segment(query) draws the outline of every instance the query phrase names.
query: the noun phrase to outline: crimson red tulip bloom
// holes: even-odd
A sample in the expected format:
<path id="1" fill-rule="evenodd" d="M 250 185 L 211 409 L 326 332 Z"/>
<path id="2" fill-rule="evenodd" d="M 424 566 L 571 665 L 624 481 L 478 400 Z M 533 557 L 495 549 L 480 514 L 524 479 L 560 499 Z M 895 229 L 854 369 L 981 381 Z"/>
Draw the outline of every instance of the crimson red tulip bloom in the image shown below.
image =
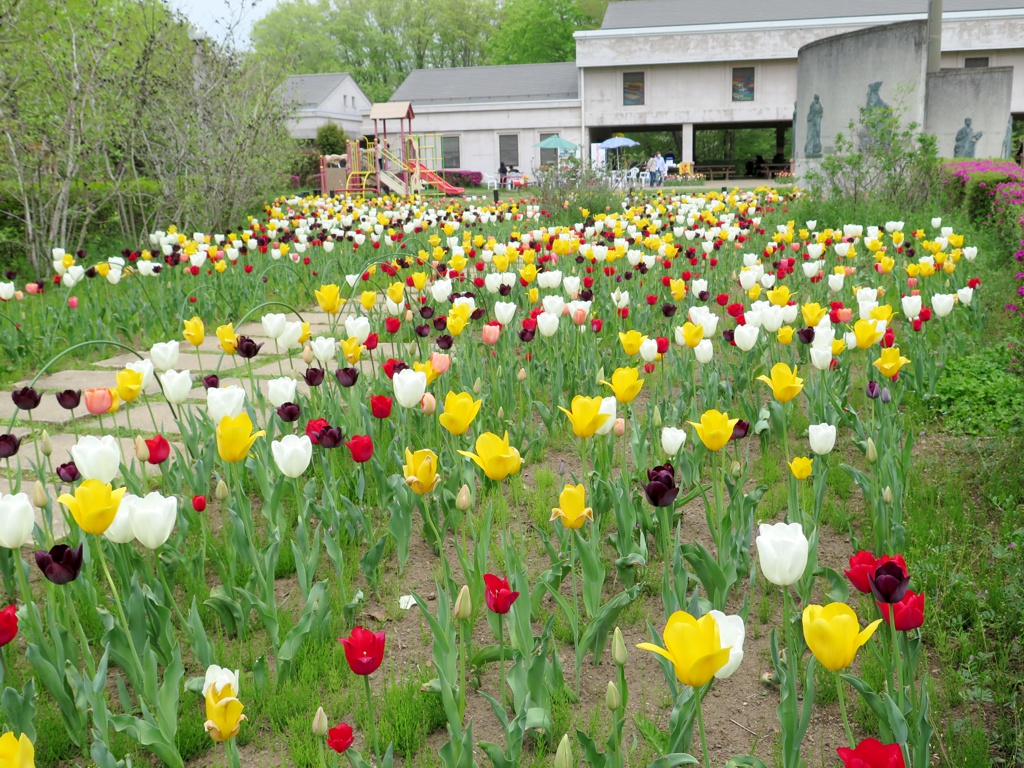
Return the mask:
<path id="1" fill-rule="evenodd" d="M 207 505 L 207 501 L 205 495 L 200 495 L 193 496 L 192 500 L 192 504 L 194 511 L 199 512 L 205 511 Z"/>
<path id="2" fill-rule="evenodd" d="M 910 631 L 923 625 L 924 617 L 925 597 L 924 593 L 916 593 L 908 589 L 903 599 L 896 603 L 891 604 L 895 618 L 895 628 L 899 631 Z M 890 603 L 881 602 L 876 602 L 886 623 L 890 625 Z"/>
<path id="3" fill-rule="evenodd" d="M 519 596 L 519 592 L 511 591 L 509 581 L 493 574 L 486 574 L 483 576 L 485 583 L 485 601 L 488 607 L 492 612 L 503 615 L 508 613 L 512 605 Z"/>
<path id="4" fill-rule="evenodd" d="M 157 465 L 161 464 L 169 458 L 170 450 L 170 446 L 167 440 L 161 434 L 144 441 L 149 451 L 148 463 L 152 465 Z"/>
<path id="5" fill-rule="evenodd" d="M 17 605 L 11 605 L 0 611 L 0 648 L 11 642 L 17 635 L 18 630 Z"/>
<path id="6" fill-rule="evenodd" d="M 379 668 L 383 660 L 385 641 L 385 635 L 383 631 L 375 633 L 360 626 L 355 626 L 348 638 L 338 638 L 344 648 L 346 659 L 353 673 L 362 676 L 368 676 Z"/>
<path id="7" fill-rule="evenodd" d="M 395 334 L 401 329 L 401 322 L 399 318 L 395 317 L 389 317 L 385 319 L 385 330 L 390 334 Z"/>
<path id="8" fill-rule="evenodd" d="M 358 463 L 368 462 L 372 456 L 374 448 L 372 438 L 367 435 L 353 435 L 351 440 L 345 442 L 351 453 L 353 460 Z"/>
<path id="9" fill-rule="evenodd" d="M 330 426 L 328 420 L 323 418 L 308 420 L 305 430 L 305 433 L 314 445 L 319 445 L 319 435 L 322 430 Z"/>
<path id="10" fill-rule="evenodd" d="M 383 395 L 372 395 L 370 399 L 371 409 L 373 417 L 380 419 L 388 418 L 391 414 L 393 401 L 391 397 Z"/>
<path id="11" fill-rule="evenodd" d="M 327 746 L 333 750 L 340 754 L 345 752 L 354 743 L 353 731 L 351 727 L 344 723 L 340 723 L 328 731 L 327 740 Z"/>
<path id="12" fill-rule="evenodd" d="M 843 763 L 845 768 L 906 768 L 902 748 L 897 744 L 884 745 L 876 739 L 869 738 L 864 740 L 854 749 L 843 747 L 837 749 L 838 754 Z"/>
<path id="13" fill-rule="evenodd" d="M 871 589 L 869 576 L 873 575 L 878 566 L 888 562 L 894 562 L 901 566 L 906 574 L 907 568 L 902 555 L 891 556 L 887 555 L 877 558 L 871 552 L 862 550 L 849 558 L 850 569 L 843 572 L 857 590 L 865 594 L 871 593 Z"/>

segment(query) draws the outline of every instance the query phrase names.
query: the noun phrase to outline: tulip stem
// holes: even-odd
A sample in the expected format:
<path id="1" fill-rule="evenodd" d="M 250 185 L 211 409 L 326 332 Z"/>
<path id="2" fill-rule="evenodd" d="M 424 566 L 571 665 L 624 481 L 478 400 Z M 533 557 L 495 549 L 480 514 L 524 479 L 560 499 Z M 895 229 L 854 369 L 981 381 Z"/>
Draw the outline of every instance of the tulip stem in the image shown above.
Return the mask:
<path id="1" fill-rule="evenodd" d="M 464 721 L 466 705 L 466 688 L 467 684 L 466 671 L 466 657 L 469 651 L 466 642 L 466 627 L 469 620 L 460 620 L 459 624 L 460 644 L 459 662 L 460 666 L 459 677 L 459 703 L 460 725 Z"/>
<path id="2" fill-rule="evenodd" d="M 889 604 L 889 619 L 890 633 L 892 638 L 893 652 L 893 660 L 896 671 L 897 682 L 896 701 L 901 711 L 905 711 L 904 702 L 904 693 L 903 672 L 898 640 L 899 634 L 895 624 L 895 604 Z"/>
<path id="3" fill-rule="evenodd" d="M 100 565 L 111 591 L 114 604 L 129 646 L 135 664 L 140 675 L 144 674 L 144 668 L 134 643 L 129 624 L 124 613 L 118 591 L 110 573 L 106 560 L 103 548 L 102 540 L 97 533 L 96 538 Z M 141 696 L 141 688 L 137 693 Z"/>
<path id="4" fill-rule="evenodd" d="M 855 749 L 855 744 L 848 717 L 842 679 L 840 675 L 836 672 L 835 677 L 839 705 L 845 731 L 850 749 Z"/>
<path id="5" fill-rule="evenodd" d="M 706 737 L 702 711 L 702 698 L 700 690 L 695 687 L 694 692 L 696 700 L 697 718 L 698 726 L 702 747 L 703 765 L 709 766 L 709 754 Z"/>
<path id="6" fill-rule="evenodd" d="M 225 754 L 227 761 L 228 768 L 240 768 L 240 757 L 237 744 L 235 738 L 232 738 L 225 741 Z"/>
<path id="7" fill-rule="evenodd" d="M 499 614 L 499 637 L 500 651 L 501 673 L 501 683 L 502 705 L 503 713 L 507 714 L 506 674 L 505 663 L 504 621 L 504 614 Z"/>
<path id="8" fill-rule="evenodd" d="M 380 763 L 380 751 L 374 712 L 372 701 L 369 675 L 363 675 L 367 707 L 370 721 L 370 727 L 375 759 L 378 764 Z"/>
<path id="9" fill-rule="evenodd" d="M 575 565 L 576 557 L 576 539 L 572 532 L 570 532 L 570 569 L 571 573 L 574 603 L 575 620 L 574 641 L 574 650 L 578 657 L 580 653 L 578 640 L 579 610 L 578 590 Z M 575 693 L 578 698 L 580 687 L 580 669 L 582 661 L 576 665 Z"/>

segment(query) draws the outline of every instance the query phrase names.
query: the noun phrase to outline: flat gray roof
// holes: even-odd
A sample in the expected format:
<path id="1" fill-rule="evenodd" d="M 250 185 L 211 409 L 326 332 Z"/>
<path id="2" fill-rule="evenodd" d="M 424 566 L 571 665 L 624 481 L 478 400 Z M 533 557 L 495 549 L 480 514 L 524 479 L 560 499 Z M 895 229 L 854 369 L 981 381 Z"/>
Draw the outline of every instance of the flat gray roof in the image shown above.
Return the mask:
<path id="1" fill-rule="evenodd" d="M 703 0 L 629 0 L 625 2 L 610 2 L 600 29 L 607 30 L 652 27 L 676 27 L 695 26 L 733 22 L 748 23 L 839 18 L 886 16 L 908 14 L 927 14 L 928 0 L 798 0 L 730 0 L 724 3 L 707 2 Z M 1022 0 L 944 0 L 944 12 L 949 13 L 1024 8 Z"/>
<path id="2" fill-rule="evenodd" d="M 317 106 L 348 77 L 349 73 L 326 73 L 322 74 L 298 75 L 288 77 L 282 87 L 283 98 L 301 108 L 312 108 Z"/>
<path id="3" fill-rule="evenodd" d="M 432 69 L 420 69 L 412 71 L 391 97 L 390 101 L 412 101 L 414 107 L 429 104 L 473 103 L 571 99 L 578 99 L 578 72 L 575 62 Z"/>

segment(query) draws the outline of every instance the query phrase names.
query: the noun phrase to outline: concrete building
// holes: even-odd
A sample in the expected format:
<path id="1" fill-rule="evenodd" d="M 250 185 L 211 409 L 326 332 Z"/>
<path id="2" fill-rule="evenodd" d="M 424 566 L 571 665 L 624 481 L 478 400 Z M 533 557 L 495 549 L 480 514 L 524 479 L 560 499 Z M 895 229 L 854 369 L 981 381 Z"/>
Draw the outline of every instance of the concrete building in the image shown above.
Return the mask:
<path id="1" fill-rule="evenodd" d="M 328 73 L 326 74 L 298 75 L 289 77 L 282 86 L 282 98 L 293 110 L 294 117 L 289 123 L 289 133 L 295 139 L 312 139 L 316 137 L 317 129 L 328 123 L 334 123 L 343 128 L 349 137 L 358 137 L 364 133 L 364 119 L 372 104 L 349 73 Z"/>

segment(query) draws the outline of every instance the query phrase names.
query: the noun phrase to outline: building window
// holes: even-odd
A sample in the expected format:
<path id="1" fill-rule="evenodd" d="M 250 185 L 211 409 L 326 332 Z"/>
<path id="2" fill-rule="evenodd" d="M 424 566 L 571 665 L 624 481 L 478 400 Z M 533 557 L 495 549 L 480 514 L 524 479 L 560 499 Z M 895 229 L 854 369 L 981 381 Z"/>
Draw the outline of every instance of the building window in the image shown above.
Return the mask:
<path id="1" fill-rule="evenodd" d="M 645 104 L 645 72 L 627 72 L 623 74 L 623 105 L 629 106 Z"/>
<path id="2" fill-rule="evenodd" d="M 499 135 L 499 163 L 511 167 L 519 167 L 519 138 L 517 134 L 506 134 L 504 135 Z"/>
<path id="3" fill-rule="evenodd" d="M 558 160 L 558 149 L 543 149 L 542 147 L 540 154 L 541 166 L 554 166 Z M 548 139 L 558 136 L 558 133 L 540 133 L 539 137 L 541 142 L 545 141 Z"/>
<path id="4" fill-rule="evenodd" d="M 989 65 L 989 57 L 966 57 L 964 64 L 965 68 L 987 68 Z"/>
<path id="5" fill-rule="evenodd" d="M 443 169 L 459 169 L 461 165 L 460 140 L 460 136 L 442 136 Z"/>
<path id="6" fill-rule="evenodd" d="M 348 106 L 348 97 L 347 95 L 343 95 L 343 105 L 346 109 Z"/>
<path id="7" fill-rule="evenodd" d="M 753 67 L 735 67 L 732 71 L 732 102 L 739 102 L 754 101 L 755 85 L 754 81 L 755 75 L 755 71 Z"/>

